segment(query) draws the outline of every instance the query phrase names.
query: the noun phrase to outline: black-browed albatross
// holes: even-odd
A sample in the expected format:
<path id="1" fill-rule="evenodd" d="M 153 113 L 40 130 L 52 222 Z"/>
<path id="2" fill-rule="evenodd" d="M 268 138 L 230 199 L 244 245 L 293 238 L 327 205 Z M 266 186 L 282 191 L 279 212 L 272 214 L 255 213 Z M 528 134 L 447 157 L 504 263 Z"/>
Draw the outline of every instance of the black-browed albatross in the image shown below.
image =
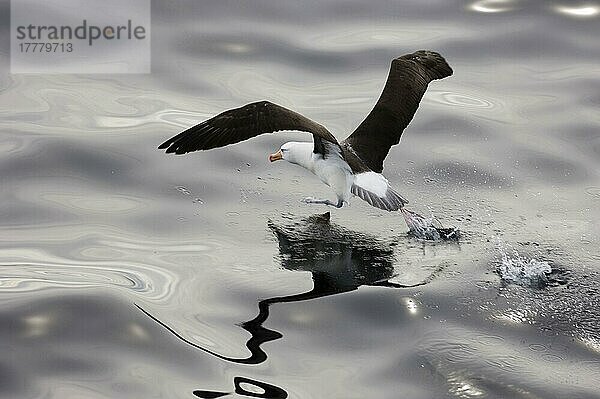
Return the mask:
<path id="1" fill-rule="evenodd" d="M 225 111 L 171 138 L 158 147 L 169 153 L 182 154 L 221 147 L 240 142 L 262 134 L 283 131 L 303 131 L 313 134 L 313 142 L 287 142 L 275 153 L 268 156 L 271 162 L 282 159 L 306 168 L 317 176 L 335 192 L 337 201 L 308 197 L 303 200 L 307 203 L 324 204 L 341 208 L 354 194 L 373 206 L 388 211 L 396 211 L 402 208 L 408 201 L 391 188 L 387 180 L 382 174 L 383 162 L 392 146 L 399 143 L 402 132 L 412 119 L 430 81 L 452 76 L 453 71 L 442 56 L 437 52 L 422 50 L 392 60 L 390 71 L 382 93 L 375 106 L 366 118 L 349 137 L 340 142 L 324 127 L 300 114 L 268 101 L 255 102 L 238 108 Z"/>

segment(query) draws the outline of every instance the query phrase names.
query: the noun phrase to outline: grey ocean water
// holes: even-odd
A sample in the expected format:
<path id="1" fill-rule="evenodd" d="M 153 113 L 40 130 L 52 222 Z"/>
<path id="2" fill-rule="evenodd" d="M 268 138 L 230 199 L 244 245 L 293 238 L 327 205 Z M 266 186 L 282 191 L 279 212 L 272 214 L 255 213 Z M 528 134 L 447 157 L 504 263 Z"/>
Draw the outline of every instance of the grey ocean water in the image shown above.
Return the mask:
<path id="1" fill-rule="evenodd" d="M 172 0 L 152 3 L 152 75 L 9 75 L 8 41 L 2 41 L 0 86 L 0 396 L 4 398 L 188 398 L 199 397 L 354 398 L 600 398 L 600 112 L 600 3 L 559 1 L 227 1 Z M 267 155 L 288 139 L 274 134 L 224 149 L 175 157 L 155 149 L 163 140 L 220 111 L 263 98 L 290 107 L 324 124 L 340 139 L 353 130 L 373 106 L 385 81 L 391 58 L 420 49 L 439 50 L 455 70 L 454 77 L 432 83 L 411 125 L 387 160 L 385 174 L 414 210 L 428 216 L 432 211 L 444 224 L 460 228 L 463 237 L 457 242 L 424 242 L 409 236 L 401 215 L 384 213 L 355 199 L 349 208 L 332 211 L 330 224 L 309 215 L 327 211 L 300 203 L 306 195 L 331 196 L 324 185 L 292 164 L 268 164 Z M 514 249 L 527 261 L 547 262 L 553 271 L 544 284 L 516 284 L 496 272 Z M 8 2 L 2 2 L 2 33 L 8 35 Z M 306 135 L 290 133 L 288 138 L 307 139 Z M 413 288 L 400 287 L 425 281 L 429 283 Z"/>

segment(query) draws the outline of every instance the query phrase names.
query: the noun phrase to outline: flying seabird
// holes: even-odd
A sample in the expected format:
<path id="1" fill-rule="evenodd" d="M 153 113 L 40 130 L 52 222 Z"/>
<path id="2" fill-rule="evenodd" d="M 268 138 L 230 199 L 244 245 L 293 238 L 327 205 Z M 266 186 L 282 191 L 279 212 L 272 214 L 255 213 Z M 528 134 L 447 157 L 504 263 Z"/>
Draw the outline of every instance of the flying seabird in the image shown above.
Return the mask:
<path id="1" fill-rule="evenodd" d="M 452 76 L 453 71 L 442 56 L 437 52 L 422 50 L 392 60 L 388 78 L 382 93 L 375 106 L 366 118 L 349 137 L 340 142 L 323 126 L 298 113 L 268 101 L 260 101 L 226 111 L 190 128 L 166 141 L 158 147 L 168 153 L 183 154 L 200 150 L 208 150 L 234 144 L 262 134 L 283 131 L 301 131 L 313 134 L 313 142 L 288 142 L 268 158 L 272 162 L 282 159 L 301 166 L 313 173 L 332 189 L 336 195 L 336 201 L 308 197 L 303 200 L 307 203 L 324 204 L 339 208 L 348 203 L 353 194 L 373 206 L 388 211 L 397 211 L 409 202 L 395 191 L 382 174 L 384 160 L 392 146 L 398 144 L 402 133 L 412 119 L 430 81 Z"/>

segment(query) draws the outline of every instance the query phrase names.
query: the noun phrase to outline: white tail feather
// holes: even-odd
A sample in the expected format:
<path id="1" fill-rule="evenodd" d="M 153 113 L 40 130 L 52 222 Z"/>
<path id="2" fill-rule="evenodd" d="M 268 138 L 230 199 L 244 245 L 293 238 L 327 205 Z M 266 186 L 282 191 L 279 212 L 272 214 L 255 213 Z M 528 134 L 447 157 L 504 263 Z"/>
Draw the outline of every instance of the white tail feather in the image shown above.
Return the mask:
<path id="1" fill-rule="evenodd" d="M 351 190 L 352 193 L 377 208 L 389 211 L 396 211 L 402 208 L 408 201 L 392 189 L 384 176 L 375 172 L 367 172 L 356 175 Z"/>

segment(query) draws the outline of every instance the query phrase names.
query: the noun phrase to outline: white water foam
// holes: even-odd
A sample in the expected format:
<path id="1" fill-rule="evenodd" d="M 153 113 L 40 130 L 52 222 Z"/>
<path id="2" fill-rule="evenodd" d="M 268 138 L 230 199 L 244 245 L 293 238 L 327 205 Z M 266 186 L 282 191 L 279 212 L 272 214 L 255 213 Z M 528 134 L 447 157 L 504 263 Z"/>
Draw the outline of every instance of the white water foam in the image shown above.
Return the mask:
<path id="1" fill-rule="evenodd" d="M 534 258 L 528 258 L 519 254 L 517 250 L 513 248 L 507 248 L 500 245 L 499 248 L 501 255 L 501 263 L 497 269 L 503 281 L 527 287 L 540 288 L 548 284 L 548 274 L 552 272 L 552 268 L 548 262 L 538 260 Z"/>

